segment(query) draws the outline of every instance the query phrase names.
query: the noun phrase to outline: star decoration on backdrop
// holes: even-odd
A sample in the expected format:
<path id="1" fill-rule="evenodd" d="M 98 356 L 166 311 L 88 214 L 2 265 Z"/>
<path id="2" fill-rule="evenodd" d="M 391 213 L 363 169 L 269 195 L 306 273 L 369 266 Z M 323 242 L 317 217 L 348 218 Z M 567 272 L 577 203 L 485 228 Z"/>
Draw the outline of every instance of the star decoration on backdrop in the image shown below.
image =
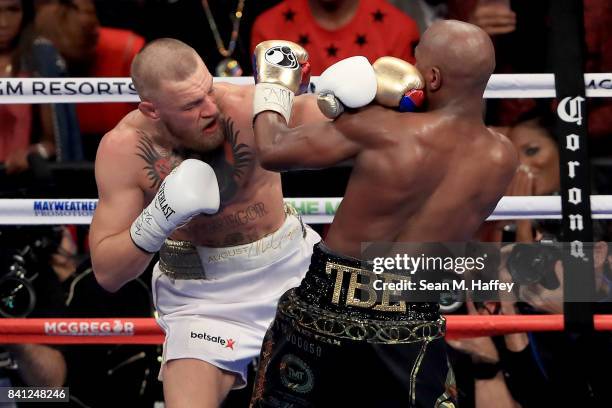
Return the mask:
<path id="1" fill-rule="evenodd" d="M 296 13 L 291 9 L 289 7 L 283 14 L 284 17 L 286 22 L 290 22 L 289 21 L 293 22 Z"/>
<path id="2" fill-rule="evenodd" d="M 363 47 L 366 43 L 367 45 L 367 39 L 365 34 L 357 34 L 355 41 L 355 45 L 356 43 L 359 47 Z"/>
<path id="3" fill-rule="evenodd" d="M 309 44 L 310 44 L 310 40 L 308 34 L 300 34 L 297 42 L 302 46 L 305 47 Z"/>
<path id="4" fill-rule="evenodd" d="M 339 49 L 332 44 L 330 46 L 326 48 L 326 50 L 329 58 L 330 57 L 336 57 Z"/>
<path id="5" fill-rule="evenodd" d="M 382 13 L 380 9 L 377 9 L 376 12 L 372 13 L 373 18 L 374 22 L 378 22 L 382 23 L 386 14 Z"/>

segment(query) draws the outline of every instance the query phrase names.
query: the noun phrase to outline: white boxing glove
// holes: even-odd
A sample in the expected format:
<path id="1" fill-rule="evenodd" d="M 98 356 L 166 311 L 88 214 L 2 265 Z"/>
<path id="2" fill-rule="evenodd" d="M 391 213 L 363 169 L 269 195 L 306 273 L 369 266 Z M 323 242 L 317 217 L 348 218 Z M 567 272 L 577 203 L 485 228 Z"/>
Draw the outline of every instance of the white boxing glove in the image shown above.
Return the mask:
<path id="1" fill-rule="evenodd" d="M 147 252 L 152 253 L 159 251 L 165 240 L 176 228 L 185 224 L 194 216 L 201 213 L 208 214 L 214 214 L 219 210 L 220 202 L 220 192 L 216 176 L 211 166 L 201 161 L 193 159 L 187 159 L 178 166 L 165 178 L 153 200 L 132 224 L 130 230 L 131 237 L 136 246 Z"/>
<path id="2" fill-rule="evenodd" d="M 344 110 L 344 106 L 351 108 L 357 108 L 365 106 L 374 100 L 377 90 L 377 78 L 373 67 L 365 57 L 361 56 L 355 56 L 340 61 L 327 68 L 320 76 L 316 85 L 317 101 L 319 108 L 325 116 L 331 119 L 337 118 Z"/>

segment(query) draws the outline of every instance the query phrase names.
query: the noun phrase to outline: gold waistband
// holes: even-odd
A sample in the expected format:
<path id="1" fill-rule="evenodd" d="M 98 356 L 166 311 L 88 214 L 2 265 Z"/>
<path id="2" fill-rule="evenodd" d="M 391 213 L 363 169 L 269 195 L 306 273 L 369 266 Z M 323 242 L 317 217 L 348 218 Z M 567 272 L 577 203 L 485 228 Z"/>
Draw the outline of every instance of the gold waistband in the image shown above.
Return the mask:
<path id="1" fill-rule="evenodd" d="M 162 273 L 173 279 L 179 280 L 184 279 L 206 279 L 206 273 L 197 250 L 191 242 L 187 241 L 178 241 L 167 239 L 159 252 L 159 267 Z M 304 238 L 306 235 L 306 230 L 299 214 L 295 208 L 289 204 L 285 203 L 284 210 L 286 215 L 292 215 L 297 217 L 302 227 L 302 231 Z"/>
<path id="2" fill-rule="evenodd" d="M 288 318 L 293 322 L 317 334 L 333 338 L 386 344 L 414 343 L 426 341 L 428 342 L 444 336 L 446 328 L 446 320 L 442 317 L 434 321 L 411 320 L 407 321 L 389 321 L 355 318 L 321 309 L 306 303 L 299 299 L 294 289 L 280 299 L 278 307 L 278 312 Z"/>
<path id="3" fill-rule="evenodd" d="M 175 241 L 167 239 L 160 250 L 159 268 L 163 273 L 172 279 L 205 279 L 206 275 L 197 251 L 193 244 L 187 241 Z"/>

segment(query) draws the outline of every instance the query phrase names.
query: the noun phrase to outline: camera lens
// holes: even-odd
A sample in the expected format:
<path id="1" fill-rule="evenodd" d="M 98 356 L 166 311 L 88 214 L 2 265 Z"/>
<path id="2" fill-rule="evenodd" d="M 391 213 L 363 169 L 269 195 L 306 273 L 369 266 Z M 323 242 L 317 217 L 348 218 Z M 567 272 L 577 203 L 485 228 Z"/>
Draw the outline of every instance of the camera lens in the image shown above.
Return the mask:
<path id="1" fill-rule="evenodd" d="M 507 260 L 507 268 L 512 277 L 513 281 L 520 285 L 541 284 L 545 284 L 547 288 L 554 289 L 554 287 L 548 287 L 550 282 L 554 285 L 554 267 L 555 262 L 561 258 L 560 252 L 554 245 L 548 244 L 522 244 L 520 243 L 515 245 Z"/>
<path id="2" fill-rule="evenodd" d="M 441 291 L 439 294 L 440 311 L 443 313 L 451 313 L 457 310 L 462 306 L 464 302 L 465 294 L 460 290 L 454 290 L 453 289 L 446 291 Z M 441 282 L 447 283 L 451 289 L 452 288 L 454 279 L 445 278 Z"/>
<path id="3" fill-rule="evenodd" d="M 0 316 L 12 318 L 19 317 L 27 317 L 32 311 L 35 304 L 35 295 L 31 283 L 16 276 L 4 276 L 0 281 Z"/>

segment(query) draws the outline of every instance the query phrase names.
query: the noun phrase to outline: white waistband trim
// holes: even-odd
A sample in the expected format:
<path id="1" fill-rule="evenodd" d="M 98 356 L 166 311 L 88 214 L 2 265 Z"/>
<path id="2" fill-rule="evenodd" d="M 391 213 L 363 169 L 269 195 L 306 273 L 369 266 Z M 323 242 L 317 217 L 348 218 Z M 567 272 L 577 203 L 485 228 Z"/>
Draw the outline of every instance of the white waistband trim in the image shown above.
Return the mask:
<path id="1" fill-rule="evenodd" d="M 200 246 L 196 247 L 206 275 L 227 272 L 238 272 L 242 270 L 249 270 L 272 264 L 276 261 L 298 250 L 303 239 L 304 233 L 302 224 L 296 216 L 288 214 L 284 223 L 278 230 L 252 243 L 229 247 L 215 248 Z"/>

